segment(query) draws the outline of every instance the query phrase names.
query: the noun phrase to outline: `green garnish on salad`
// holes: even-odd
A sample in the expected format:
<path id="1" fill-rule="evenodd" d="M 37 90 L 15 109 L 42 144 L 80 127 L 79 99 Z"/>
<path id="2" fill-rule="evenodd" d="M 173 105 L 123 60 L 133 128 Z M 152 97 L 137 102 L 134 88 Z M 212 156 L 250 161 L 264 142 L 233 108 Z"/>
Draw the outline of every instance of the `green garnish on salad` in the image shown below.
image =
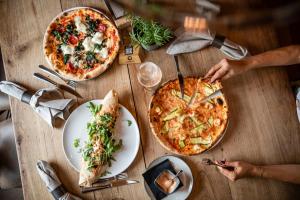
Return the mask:
<path id="1" fill-rule="evenodd" d="M 119 150 L 122 146 L 122 140 L 116 141 L 112 136 L 112 132 L 115 125 L 116 118 L 109 113 L 105 113 L 100 115 L 96 115 L 102 110 L 102 104 L 97 105 L 89 101 L 89 105 L 88 107 L 90 111 L 93 115 L 94 119 L 90 122 L 87 125 L 88 140 L 85 143 L 84 147 L 80 151 L 84 160 L 88 165 L 87 169 L 90 170 L 100 165 L 106 165 L 111 166 L 111 161 L 114 160 L 113 153 Z M 79 145 L 79 141 L 75 139 L 74 142 L 74 146 Z"/>

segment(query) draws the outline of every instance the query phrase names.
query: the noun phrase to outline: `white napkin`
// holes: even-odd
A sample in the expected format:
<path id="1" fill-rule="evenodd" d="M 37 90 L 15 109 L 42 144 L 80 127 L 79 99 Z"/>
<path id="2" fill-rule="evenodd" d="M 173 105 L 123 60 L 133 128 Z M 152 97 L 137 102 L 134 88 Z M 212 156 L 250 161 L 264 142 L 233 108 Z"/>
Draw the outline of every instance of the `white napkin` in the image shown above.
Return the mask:
<path id="1" fill-rule="evenodd" d="M 243 58 L 248 55 L 248 51 L 246 48 L 239 45 L 229 40 L 222 36 L 217 35 L 213 33 L 208 30 L 200 32 L 184 32 L 180 35 L 177 38 L 167 49 L 167 53 L 173 55 L 184 53 L 194 52 L 195 51 L 200 50 L 210 45 L 218 48 L 225 54 L 233 59 L 237 59 L 238 60 Z"/>
<path id="2" fill-rule="evenodd" d="M 39 160 L 36 165 L 36 167 L 41 178 L 44 182 L 45 183 L 48 190 L 56 200 L 80 200 L 81 198 L 75 196 L 66 191 L 64 187 L 62 185 L 53 168 L 45 161 Z"/>
<path id="3" fill-rule="evenodd" d="M 76 102 L 72 99 L 64 99 L 63 94 L 56 89 L 42 89 L 38 91 L 33 95 L 29 94 L 26 89 L 20 86 L 15 83 L 8 81 L 0 81 L 0 91 L 16 98 L 24 102 L 29 104 L 49 125 L 53 126 L 56 118 L 58 117 L 65 120 L 69 117 L 69 108 Z"/>

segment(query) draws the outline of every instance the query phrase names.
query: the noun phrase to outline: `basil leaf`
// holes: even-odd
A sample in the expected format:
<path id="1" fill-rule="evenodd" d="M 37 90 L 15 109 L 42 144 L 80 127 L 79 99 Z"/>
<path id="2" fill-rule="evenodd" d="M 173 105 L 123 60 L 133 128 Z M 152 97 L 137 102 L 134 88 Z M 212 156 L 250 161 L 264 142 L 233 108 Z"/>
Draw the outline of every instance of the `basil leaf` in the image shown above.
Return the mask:
<path id="1" fill-rule="evenodd" d="M 68 61 L 71 55 L 69 54 L 65 54 L 63 58 L 64 65 L 65 64 L 68 62 Z"/>

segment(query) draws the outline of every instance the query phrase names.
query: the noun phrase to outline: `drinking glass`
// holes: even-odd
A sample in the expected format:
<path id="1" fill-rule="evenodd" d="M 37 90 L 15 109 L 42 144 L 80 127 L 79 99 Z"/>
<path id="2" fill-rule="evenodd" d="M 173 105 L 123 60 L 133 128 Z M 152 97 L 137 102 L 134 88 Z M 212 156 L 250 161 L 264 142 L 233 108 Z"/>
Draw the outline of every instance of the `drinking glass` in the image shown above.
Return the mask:
<path id="1" fill-rule="evenodd" d="M 142 63 L 138 68 L 137 78 L 139 82 L 144 88 L 148 90 L 152 90 L 156 88 L 160 83 L 162 79 L 162 72 L 160 68 L 155 64 L 151 62 L 144 62 L 146 63 Z"/>

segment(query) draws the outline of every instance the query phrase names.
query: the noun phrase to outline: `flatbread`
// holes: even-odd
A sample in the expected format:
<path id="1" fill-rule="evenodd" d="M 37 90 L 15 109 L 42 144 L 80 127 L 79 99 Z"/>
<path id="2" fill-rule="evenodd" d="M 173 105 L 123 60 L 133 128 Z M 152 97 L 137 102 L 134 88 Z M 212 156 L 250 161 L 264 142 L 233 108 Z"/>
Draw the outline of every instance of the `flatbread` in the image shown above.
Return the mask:
<path id="1" fill-rule="evenodd" d="M 213 146 L 223 134 L 228 122 L 228 107 L 224 96 L 222 96 L 212 99 L 208 102 L 196 104 L 192 106 L 188 105 L 192 96 L 196 90 L 201 92 L 204 89 L 198 87 L 204 87 L 202 83 L 198 83 L 204 79 L 191 78 L 189 77 L 184 79 L 185 92 L 184 99 L 181 99 L 179 84 L 178 80 L 169 81 L 163 85 L 156 91 L 151 100 L 149 114 L 150 125 L 153 133 L 160 143 L 168 150 L 174 153 L 184 155 L 193 155 L 201 153 Z M 199 102 L 208 95 L 208 93 L 202 96 L 195 97 L 195 101 Z M 221 84 L 217 83 L 218 88 L 220 88 Z"/>
<path id="2" fill-rule="evenodd" d="M 108 128 L 109 128 L 112 134 L 110 137 L 113 137 L 114 134 L 115 122 L 119 114 L 119 110 L 118 97 L 117 93 L 113 90 L 111 90 L 105 97 L 103 101 L 101 110 L 97 113 L 95 118 L 101 118 L 101 116 L 109 114 L 112 118 Z M 108 166 L 108 162 L 103 164 L 97 163 L 95 167 L 90 168 L 88 167 L 89 163 L 89 162 L 85 160 L 82 156 L 79 183 L 80 186 L 89 186 L 104 173 Z M 93 156 L 99 158 L 101 154 L 102 142 L 100 138 L 92 139 L 93 151 L 90 155 L 95 155 Z M 102 121 L 94 120 L 93 118 L 92 122 L 96 121 L 99 125 Z"/>

